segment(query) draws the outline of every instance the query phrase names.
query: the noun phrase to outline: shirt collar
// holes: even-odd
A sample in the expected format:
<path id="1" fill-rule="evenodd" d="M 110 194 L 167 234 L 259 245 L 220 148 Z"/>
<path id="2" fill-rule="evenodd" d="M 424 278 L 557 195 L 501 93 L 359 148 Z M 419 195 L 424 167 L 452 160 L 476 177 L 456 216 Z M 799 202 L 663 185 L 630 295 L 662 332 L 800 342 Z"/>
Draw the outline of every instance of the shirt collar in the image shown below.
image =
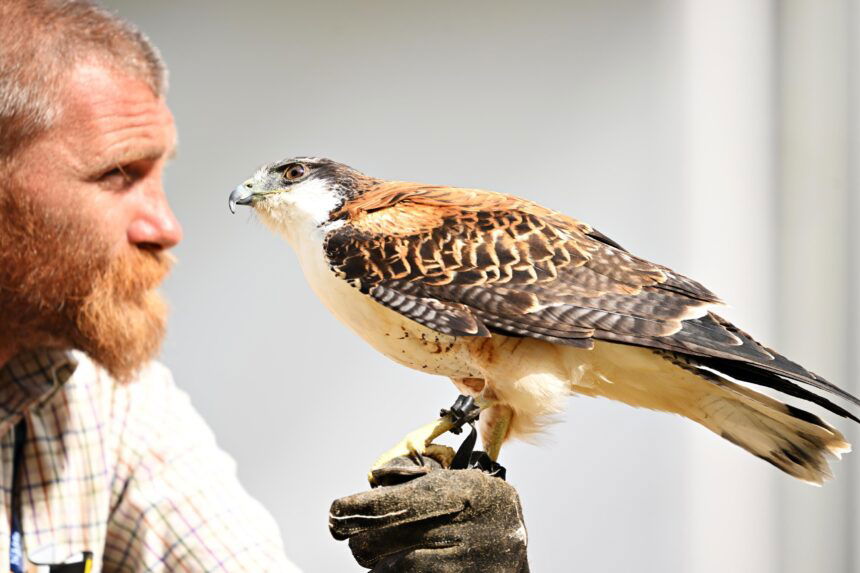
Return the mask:
<path id="1" fill-rule="evenodd" d="M 15 356 L 0 369 L 0 436 L 5 435 L 29 408 L 40 405 L 50 399 L 59 388 L 68 381 L 78 366 L 78 361 L 70 350 L 41 349 L 22 353 Z"/>

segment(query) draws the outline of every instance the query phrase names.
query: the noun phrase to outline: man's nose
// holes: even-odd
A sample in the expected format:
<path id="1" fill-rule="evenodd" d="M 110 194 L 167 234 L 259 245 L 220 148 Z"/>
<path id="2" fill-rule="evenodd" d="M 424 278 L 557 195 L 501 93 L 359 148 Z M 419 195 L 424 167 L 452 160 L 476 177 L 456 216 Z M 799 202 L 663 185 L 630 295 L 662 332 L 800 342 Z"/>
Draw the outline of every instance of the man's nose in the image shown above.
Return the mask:
<path id="1" fill-rule="evenodd" d="M 140 210 L 128 228 L 128 241 L 138 246 L 155 246 L 165 249 L 172 248 L 182 240 L 182 229 L 171 208 L 162 190 L 148 194 Z"/>

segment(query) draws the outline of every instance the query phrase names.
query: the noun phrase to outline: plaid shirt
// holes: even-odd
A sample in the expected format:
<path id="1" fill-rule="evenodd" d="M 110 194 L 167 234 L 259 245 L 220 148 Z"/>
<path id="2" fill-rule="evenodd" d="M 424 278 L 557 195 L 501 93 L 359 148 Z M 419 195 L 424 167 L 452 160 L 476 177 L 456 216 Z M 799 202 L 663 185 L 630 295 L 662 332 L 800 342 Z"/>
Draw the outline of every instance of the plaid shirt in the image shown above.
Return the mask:
<path id="1" fill-rule="evenodd" d="M 30 559 L 58 562 L 86 550 L 94 554 L 92 571 L 297 571 L 285 558 L 277 526 L 271 517 L 238 483 L 233 460 L 216 446 L 214 436 L 191 405 L 187 395 L 176 387 L 167 368 L 151 362 L 132 384 L 119 384 L 81 352 L 41 351 L 15 357 L 0 370 L 0 510 L 0 571 L 10 571 L 9 549 L 15 426 L 23 417 L 28 431 L 18 476 L 24 549 Z"/>

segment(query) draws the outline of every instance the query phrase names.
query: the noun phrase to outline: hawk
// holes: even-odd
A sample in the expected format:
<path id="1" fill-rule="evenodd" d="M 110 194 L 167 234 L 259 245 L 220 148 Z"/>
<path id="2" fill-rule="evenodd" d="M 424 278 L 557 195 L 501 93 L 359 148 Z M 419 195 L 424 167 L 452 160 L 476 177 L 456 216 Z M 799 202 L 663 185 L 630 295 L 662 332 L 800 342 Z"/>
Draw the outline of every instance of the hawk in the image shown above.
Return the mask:
<path id="1" fill-rule="evenodd" d="M 637 257 L 589 225 L 525 199 L 491 191 L 376 179 L 327 158 L 295 157 L 264 166 L 230 194 L 229 206 L 250 205 L 268 226 L 285 237 L 296 252 L 310 286 L 331 312 L 375 349 L 404 366 L 451 379 L 462 394 L 473 397 L 480 411 L 480 434 L 487 453 L 495 461 L 505 440 L 534 434 L 550 416 L 559 412 L 570 394 L 610 398 L 630 405 L 683 415 L 795 477 L 818 485 L 830 476 L 827 457 L 851 450 L 844 436 L 818 416 L 755 391 L 738 381 L 766 387 L 814 403 L 837 415 L 859 422 L 859 418 L 810 387 L 860 405 L 860 400 L 767 347 L 712 311 L 722 301 L 703 285 L 668 268 Z M 378 461 L 375 467 L 400 454 L 450 455 L 450 450 L 431 441 L 455 425 L 455 416 L 448 414 L 412 432 Z"/>

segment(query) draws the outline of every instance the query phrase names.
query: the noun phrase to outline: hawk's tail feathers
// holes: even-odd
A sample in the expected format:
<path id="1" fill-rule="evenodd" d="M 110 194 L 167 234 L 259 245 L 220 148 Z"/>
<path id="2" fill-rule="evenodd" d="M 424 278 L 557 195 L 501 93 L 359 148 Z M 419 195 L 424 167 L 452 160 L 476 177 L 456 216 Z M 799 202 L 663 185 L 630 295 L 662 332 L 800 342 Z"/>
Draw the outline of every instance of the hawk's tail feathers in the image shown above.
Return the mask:
<path id="1" fill-rule="evenodd" d="M 652 350 L 634 346 L 601 342 L 587 355 L 591 360 L 586 366 L 582 366 L 583 351 L 571 349 L 562 354 L 569 360 L 571 389 L 574 393 L 609 398 L 635 406 L 679 414 L 696 422 L 792 476 L 812 484 L 821 484 L 831 476 L 828 458 L 850 451 L 850 445 L 841 433 L 812 413 L 781 402 L 733 381 L 710 367 L 701 365 L 696 357 L 669 351 Z M 818 402 L 825 407 L 837 405 Z"/>
<path id="2" fill-rule="evenodd" d="M 794 477 L 818 486 L 832 476 L 828 462 L 828 456 L 841 457 L 842 453 L 851 452 L 851 447 L 842 434 L 811 413 L 778 401 L 718 376 L 706 376 L 719 392 L 708 393 L 697 403 L 702 416 L 697 421 L 721 436 Z"/>

